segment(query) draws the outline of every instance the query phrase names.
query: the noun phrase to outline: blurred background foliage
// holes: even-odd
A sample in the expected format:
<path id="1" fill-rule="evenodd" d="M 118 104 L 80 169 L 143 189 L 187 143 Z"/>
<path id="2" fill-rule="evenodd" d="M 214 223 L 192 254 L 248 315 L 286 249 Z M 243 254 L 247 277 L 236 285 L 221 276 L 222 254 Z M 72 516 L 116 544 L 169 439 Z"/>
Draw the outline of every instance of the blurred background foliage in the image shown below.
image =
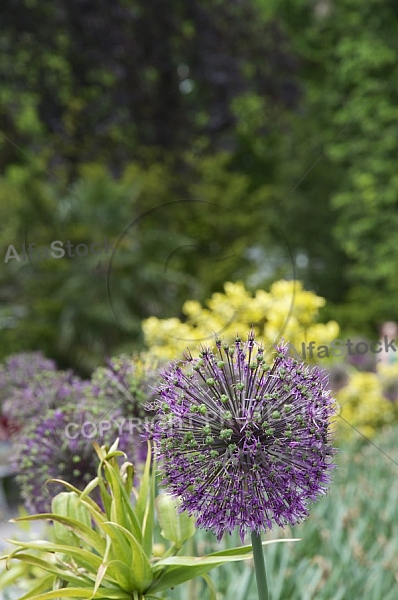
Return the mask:
<path id="1" fill-rule="evenodd" d="M 0 326 L 2 330 L 1 358 L 13 352 L 41 349 L 63 368 L 73 367 L 86 376 L 108 356 L 143 348 L 142 319 L 185 319 L 183 308 L 185 301 L 203 302 L 215 293 L 223 293 L 225 282 L 242 282 L 248 291 L 269 290 L 273 281 L 297 279 L 327 301 L 319 314 L 321 322 L 338 321 L 342 335 L 355 333 L 375 338 L 381 321 L 398 319 L 395 238 L 398 222 L 395 153 L 397 130 L 397 8 L 392 1 L 326 0 L 239 1 L 155 1 L 29 0 L 17 2 L 6 0 L 1 5 L 0 102 L 0 254 Z M 77 244 L 103 243 L 105 237 L 115 248 L 101 254 L 57 259 L 3 262 L 10 244 L 20 253 L 22 245 L 48 246 L 55 240 Z"/>

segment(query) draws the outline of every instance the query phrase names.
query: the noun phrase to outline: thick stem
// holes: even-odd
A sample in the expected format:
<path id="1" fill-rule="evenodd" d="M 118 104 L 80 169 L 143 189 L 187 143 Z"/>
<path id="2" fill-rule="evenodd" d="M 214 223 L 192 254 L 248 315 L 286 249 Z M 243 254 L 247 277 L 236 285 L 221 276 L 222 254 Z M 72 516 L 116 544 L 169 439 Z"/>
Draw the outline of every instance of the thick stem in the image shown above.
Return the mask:
<path id="1" fill-rule="evenodd" d="M 257 584 L 258 596 L 259 600 L 270 600 L 268 589 L 263 549 L 261 542 L 261 536 L 253 531 L 251 535 L 252 546 L 253 550 L 253 555 L 255 567 L 256 580 Z"/>

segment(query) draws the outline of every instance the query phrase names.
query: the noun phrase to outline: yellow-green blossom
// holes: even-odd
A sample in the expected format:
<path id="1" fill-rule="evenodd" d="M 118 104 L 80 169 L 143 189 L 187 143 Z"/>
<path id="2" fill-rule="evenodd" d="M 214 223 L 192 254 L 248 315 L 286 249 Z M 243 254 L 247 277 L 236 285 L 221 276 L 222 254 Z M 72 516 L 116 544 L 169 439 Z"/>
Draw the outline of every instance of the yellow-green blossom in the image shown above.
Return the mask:
<path id="1" fill-rule="evenodd" d="M 302 342 L 313 340 L 319 345 L 329 343 L 338 337 L 339 327 L 335 321 L 330 321 L 326 324 L 316 323 L 319 310 L 325 303 L 325 299 L 312 292 L 304 290 L 300 281 L 279 280 L 272 285 L 269 292 L 258 290 L 254 293 L 247 290 L 242 282 L 225 282 L 223 293 L 214 293 L 210 299 L 205 302 L 205 307 L 195 300 L 189 300 L 184 303 L 182 311 L 186 318 L 184 322 L 176 318 L 162 319 L 151 317 L 145 320 L 142 325 L 146 344 L 154 355 L 163 359 L 170 359 L 189 348 L 193 353 L 197 352 L 198 343 L 213 343 L 214 333 L 222 334 L 224 338 L 233 340 L 237 332 L 245 332 L 253 326 L 255 333 L 270 347 L 282 337 L 300 350 Z"/>
<path id="2" fill-rule="evenodd" d="M 377 429 L 386 424 L 391 423 L 394 418 L 395 409 L 394 405 L 383 396 L 383 389 L 381 380 L 377 373 L 365 372 L 355 372 L 351 376 L 347 385 L 336 393 L 336 398 L 341 407 L 340 412 L 341 418 L 338 425 L 339 431 L 339 435 L 345 438 L 351 438 L 359 434 L 353 427 L 366 437 L 373 437 Z"/>

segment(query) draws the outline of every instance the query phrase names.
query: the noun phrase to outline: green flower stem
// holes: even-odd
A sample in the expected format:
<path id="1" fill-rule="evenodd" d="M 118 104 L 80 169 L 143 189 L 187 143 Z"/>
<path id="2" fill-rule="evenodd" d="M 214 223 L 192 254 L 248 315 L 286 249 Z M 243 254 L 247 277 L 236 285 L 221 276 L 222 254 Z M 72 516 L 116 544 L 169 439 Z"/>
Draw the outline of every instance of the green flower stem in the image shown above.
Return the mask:
<path id="1" fill-rule="evenodd" d="M 196 595 L 196 583 L 195 579 L 190 579 L 188 583 L 188 600 L 195 600 L 197 596 Z M 195 543 L 194 537 L 189 538 L 186 543 L 187 547 L 187 550 L 188 554 L 192 556 L 197 556 L 196 552 Z"/>
<path id="2" fill-rule="evenodd" d="M 253 550 L 253 556 L 254 560 L 258 595 L 259 600 L 270 600 L 268 589 L 267 580 L 264 557 L 263 551 L 263 547 L 261 541 L 261 536 L 253 531 L 251 535 L 252 546 Z"/>

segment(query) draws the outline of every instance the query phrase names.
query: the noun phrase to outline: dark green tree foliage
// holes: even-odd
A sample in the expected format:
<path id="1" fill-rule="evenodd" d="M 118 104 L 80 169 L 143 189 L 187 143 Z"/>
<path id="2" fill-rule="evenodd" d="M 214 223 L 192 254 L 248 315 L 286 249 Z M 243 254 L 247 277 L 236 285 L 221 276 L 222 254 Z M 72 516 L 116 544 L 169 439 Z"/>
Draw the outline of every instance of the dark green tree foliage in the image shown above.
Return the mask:
<path id="1" fill-rule="evenodd" d="M 275 206 L 283 201 L 275 213 L 288 238 L 295 254 L 306 254 L 308 265 L 297 269 L 298 277 L 329 300 L 329 317 L 336 318 L 345 327 L 371 335 L 376 334 L 377 324 L 386 319 L 398 319 L 398 311 L 396 302 L 398 258 L 396 243 L 398 228 L 397 179 L 396 172 L 398 77 L 398 14 L 395 2 L 348 0 L 340 2 L 325 0 L 309 3 L 303 0 L 281 0 L 274 8 L 286 34 L 292 41 L 292 50 L 300 56 L 300 82 L 303 88 L 302 99 L 294 114 L 289 117 L 290 135 L 284 136 L 276 166 Z M 256 4 L 268 15 L 270 5 L 264 0 L 257 0 Z"/>
<path id="2" fill-rule="evenodd" d="M 6 0 L 0 10 L 3 33 L 2 43 L 4 55 L 1 71 L 7 82 L 1 105 L 1 127 L 11 136 L 23 134 L 37 148 L 41 141 L 51 145 L 54 162 L 65 161 L 70 168 L 82 161 L 102 159 L 116 169 L 130 157 L 140 157 L 142 144 L 170 150 L 191 148 L 195 144 L 208 149 L 232 148 L 234 140 L 236 117 L 231 109 L 233 98 L 251 91 L 288 107 L 296 102 L 299 90 L 290 77 L 297 67 L 286 46 L 286 40 L 276 22 L 266 22 L 251 3 L 234 0 L 228 3 L 211 0 L 150 0 L 133 0 L 110 2 L 106 0 L 30 0 L 26 2 Z M 17 151 L 9 149 L 8 159 L 18 160 Z"/>

